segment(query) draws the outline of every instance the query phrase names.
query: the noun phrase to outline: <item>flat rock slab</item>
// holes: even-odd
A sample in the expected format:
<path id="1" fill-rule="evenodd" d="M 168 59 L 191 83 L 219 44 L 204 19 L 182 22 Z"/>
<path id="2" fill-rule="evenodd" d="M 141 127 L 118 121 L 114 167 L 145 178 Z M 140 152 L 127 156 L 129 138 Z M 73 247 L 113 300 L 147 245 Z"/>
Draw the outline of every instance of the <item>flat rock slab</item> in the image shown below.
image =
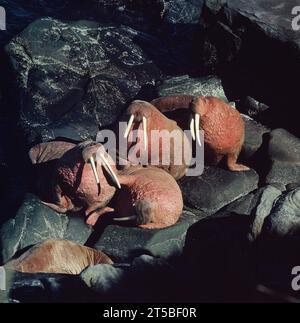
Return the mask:
<path id="1" fill-rule="evenodd" d="M 80 21 L 67 23 L 50 18 L 42 18 L 29 25 L 20 35 L 16 37 L 5 47 L 9 56 L 17 78 L 22 114 L 22 124 L 28 136 L 28 141 L 41 140 L 45 141 L 57 137 L 65 137 L 77 140 L 95 136 L 99 126 L 106 126 L 116 121 L 128 101 L 134 98 L 144 85 L 153 84 L 156 79 L 160 78 L 160 72 L 150 59 L 148 59 L 140 47 L 133 42 L 138 33 L 129 27 L 119 27 L 103 25 L 90 21 Z"/>
<path id="2" fill-rule="evenodd" d="M 9 220 L 1 226 L 1 232 L 2 262 L 5 262 L 15 255 L 16 252 L 31 245 L 33 245 L 47 239 L 65 239 L 74 241 L 80 244 L 84 244 L 93 230 L 85 224 L 84 219 L 77 216 L 68 216 L 59 214 L 41 203 L 39 199 L 33 195 L 27 194 L 23 203 L 16 215 L 15 218 Z"/>
<path id="3" fill-rule="evenodd" d="M 221 80 L 215 76 L 210 76 L 199 78 L 191 78 L 187 75 L 182 76 L 174 77 L 164 79 L 157 89 L 159 96 L 166 96 L 180 94 L 185 94 L 199 96 L 201 95 L 206 96 L 214 96 L 228 102 L 227 98 L 224 91 Z"/>
<path id="4" fill-rule="evenodd" d="M 185 177 L 180 182 L 180 186 L 182 190 L 184 201 L 187 206 L 201 211 L 209 215 L 214 213 L 226 205 L 256 189 L 258 184 L 259 179 L 257 173 L 253 170 L 242 172 L 233 172 L 217 167 L 205 167 L 204 173 L 198 177 Z"/>
<path id="5" fill-rule="evenodd" d="M 92 247 L 104 252 L 108 255 L 115 261 L 119 262 L 132 260 L 135 256 L 146 253 L 158 257 L 167 258 L 173 256 L 177 256 L 181 254 L 184 245 L 186 232 L 190 226 L 198 220 L 197 216 L 189 212 L 184 211 L 182 216 L 176 224 L 167 228 L 150 230 L 137 228 L 138 227 L 128 227 L 116 225 L 111 225 L 107 226 L 98 242 Z"/>

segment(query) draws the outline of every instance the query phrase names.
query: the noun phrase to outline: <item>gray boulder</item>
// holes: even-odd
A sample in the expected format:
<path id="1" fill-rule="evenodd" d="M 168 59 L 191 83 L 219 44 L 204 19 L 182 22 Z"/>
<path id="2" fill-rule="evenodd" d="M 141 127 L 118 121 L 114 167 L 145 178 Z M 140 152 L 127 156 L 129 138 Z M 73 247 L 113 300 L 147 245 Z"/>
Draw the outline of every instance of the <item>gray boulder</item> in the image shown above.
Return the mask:
<path id="1" fill-rule="evenodd" d="M 80 140 L 95 136 L 99 126 L 106 126 L 116 121 L 126 103 L 134 98 L 144 85 L 151 84 L 160 77 L 159 71 L 150 59 L 146 57 L 142 50 L 134 41 L 138 34 L 135 30 L 125 27 L 106 26 L 90 21 L 64 22 L 50 18 L 42 18 L 29 25 L 20 35 L 16 37 L 7 45 L 6 49 L 17 77 L 17 82 L 21 105 L 21 122 L 30 142 L 37 140 L 43 141 L 59 137 L 66 137 L 76 140 Z"/>
<path id="2" fill-rule="evenodd" d="M 243 172 L 233 172 L 217 167 L 205 167 L 204 173 L 198 177 L 185 177 L 180 182 L 180 186 L 182 190 L 184 201 L 187 206 L 203 212 L 208 215 L 212 214 L 219 210 L 226 205 L 246 195 L 257 188 L 258 184 L 258 176 L 254 170 Z"/>
<path id="3" fill-rule="evenodd" d="M 279 182 L 285 185 L 292 183 L 300 183 L 300 139 L 291 134 L 287 131 L 283 129 L 276 129 L 271 132 L 270 137 L 268 149 L 268 153 L 270 164 L 270 169 L 267 175 L 266 179 L 266 183 L 270 183 Z"/>
<path id="4" fill-rule="evenodd" d="M 9 220 L 2 225 L 0 233 L 1 231 L 2 262 L 4 263 L 16 254 L 19 250 L 35 244 L 47 239 L 55 238 L 60 239 L 66 239 L 74 241 L 80 244 L 85 244 L 92 231 L 90 227 L 84 223 L 84 219 L 77 216 L 68 216 L 59 214 L 48 207 L 42 204 L 38 198 L 31 194 L 27 194 L 23 203 L 16 214 L 15 218 Z"/>
<path id="5" fill-rule="evenodd" d="M 150 254 L 156 257 L 160 257 L 167 258 L 181 255 L 184 244 L 186 232 L 190 226 L 197 221 L 197 217 L 190 212 L 184 211 L 179 221 L 175 225 L 162 229 L 158 229 L 148 230 L 135 227 L 128 227 L 116 225 L 108 225 L 105 229 L 100 238 L 92 247 L 102 251 L 110 256 L 114 260 L 119 262 L 130 261 L 138 255 L 146 253 Z"/>

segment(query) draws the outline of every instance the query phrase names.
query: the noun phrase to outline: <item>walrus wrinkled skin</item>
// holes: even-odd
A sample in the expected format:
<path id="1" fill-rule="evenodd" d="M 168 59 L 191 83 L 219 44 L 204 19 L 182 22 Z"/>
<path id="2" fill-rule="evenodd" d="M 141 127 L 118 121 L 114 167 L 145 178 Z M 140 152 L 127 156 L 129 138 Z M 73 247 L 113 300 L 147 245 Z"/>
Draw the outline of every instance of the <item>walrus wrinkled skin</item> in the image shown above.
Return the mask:
<path id="1" fill-rule="evenodd" d="M 113 262 L 109 257 L 102 252 L 94 249 L 79 245 L 71 241 L 58 239 L 51 239 L 40 243 L 32 247 L 16 259 L 11 260 L 4 266 L 8 269 L 26 273 L 57 273 L 79 275 L 86 267 L 98 264 L 112 264 Z"/>
<path id="2" fill-rule="evenodd" d="M 205 153 L 209 160 L 210 164 L 216 165 L 226 156 L 228 169 L 232 171 L 245 171 L 250 169 L 244 165 L 236 163 L 244 140 L 244 123 L 238 111 L 223 101 L 215 97 L 205 97 L 203 96 L 197 97 L 189 95 L 175 95 L 155 99 L 151 103 L 163 113 L 168 113 L 180 109 L 190 109 L 192 117 L 199 116 L 200 118 L 200 125 L 204 133 Z M 200 129 L 194 129 L 197 131 Z"/>
<path id="3" fill-rule="evenodd" d="M 155 106 L 148 102 L 139 100 L 136 100 L 131 103 L 126 112 L 127 118 L 134 115 L 133 128 L 137 125 L 140 130 L 140 133 L 144 133 L 143 125 L 143 119 L 146 120 L 146 136 L 147 134 L 146 146 L 147 160 L 152 166 L 154 161 L 156 166 L 162 168 L 170 174 L 177 180 L 183 177 L 186 173 L 189 160 L 185 161 L 185 156 L 191 156 L 191 146 L 184 133 L 174 120 L 170 120 L 159 111 Z M 130 140 L 132 137 L 132 130 L 129 130 L 128 137 L 129 149 L 133 144 Z M 185 155 L 185 149 L 189 151 Z M 139 138 L 138 143 L 141 141 Z"/>
<path id="4" fill-rule="evenodd" d="M 117 191 L 115 196 L 110 205 L 110 206 L 91 215 L 87 221 L 89 224 L 94 225 L 102 214 L 109 212 L 114 212 L 121 217 L 133 217 L 137 226 L 146 229 L 157 229 L 167 227 L 176 223 L 182 213 L 183 205 L 182 193 L 175 179 L 169 174 L 160 168 L 150 167 L 133 166 L 118 173 L 118 178 L 122 186 L 121 190 Z"/>
<path id="5" fill-rule="evenodd" d="M 52 142 L 40 144 L 32 148 L 29 153 L 31 159 L 33 163 L 40 162 L 44 162 L 59 157 L 54 165 L 52 175 L 52 179 L 50 183 L 43 183 L 51 186 L 49 201 L 43 201 L 43 203 L 60 213 L 75 212 L 84 209 L 87 215 L 96 209 L 105 207 L 113 196 L 116 190 L 116 188 L 108 182 L 106 175 L 100 163 L 96 163 L 95 167 L 99 178 L 99 183 L 97 183 L 89 160 L 93 156 L 94 160 L 97 151 L 102 145 L 91 142 L 84 142 L 78 145 L 70 144 L 63 142 Z"/>

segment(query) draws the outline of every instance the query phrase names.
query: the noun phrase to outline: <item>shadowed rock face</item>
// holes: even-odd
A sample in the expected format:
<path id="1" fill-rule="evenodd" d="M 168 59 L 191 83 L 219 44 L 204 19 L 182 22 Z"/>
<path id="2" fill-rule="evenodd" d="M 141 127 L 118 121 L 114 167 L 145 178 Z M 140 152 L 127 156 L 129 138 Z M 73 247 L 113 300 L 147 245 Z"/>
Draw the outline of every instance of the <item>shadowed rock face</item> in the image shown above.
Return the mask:
<path id="1" fill-rule="evenodd" d="M 140 90 L 143 85 L 151 83 L 160 76 L 159 71 L 134 42 L 137 32 L 132 29 L 124 27 L 103 26 L 95 22 L 85 21 L 66 23 L 50 18 L 44 18 L 34 22 L 30 25 L 6 47 L 17 77 L 19 93 L 21 101 L 22 119 L 23 128 L 27 129 L 32 140 L 38 137 L 43 140 L 52 139 L 59 136 L 79 140 L 95 134 L 99 126 L 105 126 L 115 121 L 128 100 L 132 99 Z"/>
<path id="2" fill-rule="evenodd" d="M 103 264 L 111 264 L 113 263 L 110 258 L 100 251 L 95 250 L 90 248 L 78 245 L 73 242 L 66 240 L 58 240 L 50 239 L 43 242 L 32 247 L 19 257 L 8 262 L 5 266 L 9 269 L 29 273 L 57 273 L 78 275 L 87 267 L 102 263 Z"/>

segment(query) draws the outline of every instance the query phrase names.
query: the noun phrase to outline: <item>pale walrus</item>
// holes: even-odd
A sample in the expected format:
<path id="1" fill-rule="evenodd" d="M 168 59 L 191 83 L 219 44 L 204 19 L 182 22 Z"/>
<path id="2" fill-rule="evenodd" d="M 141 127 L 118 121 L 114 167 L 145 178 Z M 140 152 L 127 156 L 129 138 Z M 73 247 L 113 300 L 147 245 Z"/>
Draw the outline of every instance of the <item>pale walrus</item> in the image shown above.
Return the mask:
<path id="1" fill-rule="evenodd" d="M 94 249 L 79 245 L 71 241 L 59 239 L 51 239 L 40 243 L 32 247 L 16 259 L 11 260 L 4 266 L 8 269 L 26 273 L 52 273 L 71 274 L 76 275 L 81 273 L 88 266 L 99 264 L 113 264 L 112 260 L 102 252 Z"/>

